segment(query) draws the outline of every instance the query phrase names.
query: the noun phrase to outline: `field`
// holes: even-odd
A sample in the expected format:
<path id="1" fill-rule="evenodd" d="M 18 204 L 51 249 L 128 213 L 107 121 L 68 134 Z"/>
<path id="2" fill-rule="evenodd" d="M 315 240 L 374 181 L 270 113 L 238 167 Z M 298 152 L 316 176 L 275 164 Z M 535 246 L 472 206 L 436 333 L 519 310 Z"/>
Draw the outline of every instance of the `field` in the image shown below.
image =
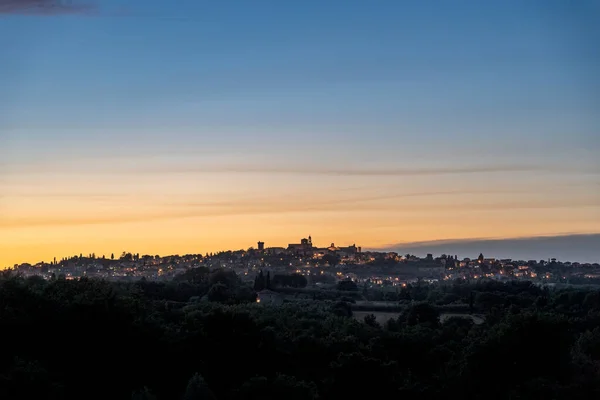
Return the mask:
<path id="1" fill-rule="evenodd" d="M 485 320 L 484 317 L 476 315 L 467 314 L 455 313 L 446 313 L 440 315 L 440 320 L 443 324 L 448 318 L 454 317 L 471 318 L 476 325 L 482 324 Z"/>
<path id="2" fill-rule="evenodd" d="M 353 311 L 353 317 L 359 321 L 364 321 L 364 317 L 371 314 L 375 315 L 376 321 L 380 324 L 385 324 L 388 320 L 392 318 L 396 318 L 399 316 L 399 312 L 392 312 L 370 311 Z M 455 317 L 471 318 L 476 325 L 482 324 L 485 320 L 481 316 L 473 315 L 462 313 L 442 313 L 440 316 L 440 320 L 443 324 L 448 318 Z"/>
<path id="3" fill-rule="evenodd" d="M 377 323 L 384 325 L 389 319 L 394 318 L 398 318 L 400 312 L 391 312 L 369 311 L 353 311 L 353 317 L 359 321 L 364 321 L 364 317 L 371 314 L 375 315 Z"/>

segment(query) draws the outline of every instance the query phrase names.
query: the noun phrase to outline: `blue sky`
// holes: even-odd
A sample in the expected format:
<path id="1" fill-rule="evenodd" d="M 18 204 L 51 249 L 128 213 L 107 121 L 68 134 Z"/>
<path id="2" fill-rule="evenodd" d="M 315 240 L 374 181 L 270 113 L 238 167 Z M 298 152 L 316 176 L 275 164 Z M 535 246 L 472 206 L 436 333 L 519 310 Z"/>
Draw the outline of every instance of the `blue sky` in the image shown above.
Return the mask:
<path id="1" fill-rule="evenodd" d="M 83 12 L 38 12 L 27 16 L 16 6 L 0 14 L 0 45 L 3 51 L 0 73 L 0 182 L 4 193 L 15 198 L 57 188 L 79 197 L 85 184 L 103 192 L 116 190 L 110 183 L 122 179 L 121 194 L 141 193 L 143 189 L 135 171 L 155 172 L 155 193 L 166 175 L 177 172 L 181 183 L 169 190 L 182 197 L 190 195 L 181 188 L 200 182 L 216 190 L 220 184 L 240 189 L 231 193 L 243 199 L 259 190 L 263 195 L 277 197 L 280 193 L 268 184 L 248 185 L 244 169 L 258 169 L 251 179 L 269 180 L 287 191 L 305 195 L 309 181 L 331 193 L 361 187 L 380 190 L 394 186 L 410 192 L 450 185 L 461 190 L 474 186 L 497 186 L 534 193 L 554 187 L 545 197 L 570 203 L 564 192 L 577 192 L 575 205 L 597 203 L 600 141 L 600 30 L 598 1 L 336 1 L 177 1 L 99 0 Z M 424 182 L 404 173 L 365 181 L 346 179 L 331 180 L 326 177 L 272 177 L 279 168 L 301 170 L 308 165 L 326 172 L 335 169 L 455 169 L 491 167 L 502 171 L 436 177 Z M 586 205 L 585 213 L 574 217 L 572 232 L 600 229 L 599 209 Z M 565 223 L 551 227 L 541 222 L 534 234 L 564 234 Z M 376 232 L 373 237 L 389 233 L 388 243 L 408 241 L 411 232 Z M 10 216 L 26 211 L 0 199 L 0 209 Z M 430 230 L 429 236 L 422 234 L 414 240 L 449 239 L 448 234 Z M 201 168 L 222 173 L 218 176 L 196 175 Z M 279 230 L 264 235 L 284 240 Z M 67 184 L 79 173 L 79 187 Z M 222 199 L 210 190 L 206 196 L 215 201 Z M 302 182 L 301 187 L 289 185 L 291 178 Z M 530 231 L 517 228 L 513 236 Z M 132 167 L 131 178 L 123 178 Z"/>
<path id="2" fill-rule="evenodd" d="M 576 8 L 571 2 L 525 1 L 480 2 L 316 1 L 290 2 L 262 1 L 184 1 L 176 3 L 111 0 L 98 2 L 100 16 L 75 15 L 44 17 L 4 16 L 0 30 L 8 63 L 0 67 L 0 85 L 6 89 L 1 99 L 5 129 L 37 128 L 35 135 L 43 135 L 41 126 L 68 138 L 81 135 L 81 128 L 144 129 L 175 128 L 183 141 L 196 135 L 209 144 L 220 141 L 209 133 L 211 127 L 231 126 L 237 135 L 248 136 L 236 126 L 260 127 L 259 139 L 282 139 L 280 131 L 291 126 L 322 134 L 365 141 L 365 130 L 376 129 L 368 141 L 381 140 L 411 144 L 417 132 L 422 141 L 438 141 L 456 148 L 478 142 L 481 147 L 505 141 L 500 136 L 532 141 L 556 141 L 559 146 L 597 146 L 599 71 L 598 27 L 592 24 L 592 15 L 598 15 L 598 3 L 582 2 Z"/>

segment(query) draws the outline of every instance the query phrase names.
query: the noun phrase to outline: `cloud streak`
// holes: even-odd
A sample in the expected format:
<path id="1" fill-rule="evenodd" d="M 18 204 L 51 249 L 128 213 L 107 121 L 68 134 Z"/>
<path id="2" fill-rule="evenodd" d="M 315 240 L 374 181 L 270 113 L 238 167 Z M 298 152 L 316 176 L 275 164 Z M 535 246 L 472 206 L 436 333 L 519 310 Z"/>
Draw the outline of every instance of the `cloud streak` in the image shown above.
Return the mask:
<path id="1" fill-rule="evenodd" d="M 89 217 L 85 216 L 44 217 L 40 218 L 26 217 L 10 217 L 0 218 L 0 229 L 42 227 L 49 227 L 114 224 L 149 222 L 180 219 L 263 215 L 328 212 L 332 213 L 348 213 L 348 211 L 402 213 L 408 215 L 421 213 L 429 215 L 433 212 L 448 211 L 459 212 L 464 211 L 475 212 L 505 211 L 519 209 L 535 210 L 542 209 L 553 209 L 598 207 L 598 202 L 561 203 L 555 202 L 546 204 L 528 203 L 461 204 L 423 205 L 416 204 L 404 205 L 400 204 L 376 205 L 365 205 L 356 210 L 353 206 L 350 210 L 343 205 L 349 206 L 357 202 L 378 200 L 374 198 L 366 198 L 314 203 L 306 202 L 298 204 L 279 203 L 275 204 L 266 202 L 253 204 L 243 203 L 236 205 L 231 203 L 185 204 L 166 207 L 164 211 L 151 211 L 143 213 L 120 215 L 109 214 L 104 216 Z"/>
<path id="2" fill-rule="evenodd" d="M 166 173 L 170 174 L 179 173 L 212 173 L 255 174 L 277 174 L 300 175 L 358 176 L 418 176 L 439 175 L 483 173 L 540 171 L 545 169 L 540 167 L 524 165 L 497 166 L 454 167 L 438 168 L 375 168 L 371 169 L 350 167 L 322 167 L 308 166 L 304 167 L 294 166 L 261 166 L 245 165 L 220 166 L 209 165 L 205 166 L 167 166 L 159 168 L 140 168 L 134 172 L 139 173 Z"/>
<path id="3" fill-rule="evenodd" d="M 327 201 L 314 202 L 312 198 L 297 196 L 277 199 L 277 203 L 288 205 L 303 206 L 308 203 L 314 206 L 328 206 L 360 204 L 360 203 L 381 201 L 417 197 L 428 197 L 445 196 L 468 195 L 495 194 L 506 194 L 527 193 L 523 191 L 505 190 L 481 190 L 477 191 L 461 190 L 453 190 L 449 191 L 393 193 L 359 197 L 340 198 Z M 180 206 L 196 208 L 211 207 L 238 208 L 250 205 L 257 206 L 267 204 L 273 205 L 274 201 L 274 197 L 264 197 L 245 200 L 227 201 L 193 202 L 173 203 L 162 204 L 165 206 Z"/>
<path id="4" fill-rule="evenodd" d="M 34 15 L 49 16 L 53 15 L 76 14 L 86 14 L 95 11 L 95 6 L 91 4 L 75 4 L 70 1 L 50 0 L 0 0 L 0 15 L 5 14 Z"/>
<path id="5" fill-rule="evenodd" d="M 150 162 L 146 159 L 137 163 L 130 159 L 120 163 L 101 159 L 93 160 L 87 159 L 82 169 L 80 162 L 76 164 L 67 162 L 39 164 L 6 165 L 14 175 L 40 175 L 55 174 L 76 175 L 80 174 L 91 175 L 134 175 L 138 176 L 165 175 L 199 175 L 204 174 L 257 175 L 297 175 L 330 176 L 373 177 L 432 176 L 499 173 L 525 173 L 530 172 L 568 174 L 600 174 L 599 168 L 585 169 L 574 167 L 526 164 L 446 166 L 429 167 L 425 166 L 391 166 L 379 167 L 357 166 L 357 163 L 344 163 L 344 165 L 315 165 L 312 161 L 302 165 L 295 163 L 284 164 L 280 162 L 262 163 L 238 163 L 234 160 L 230 163 L 217 163 L 212 160 L 205 160 L 195 163 L 184 162 L 180 163 L 174 163 Z"/>

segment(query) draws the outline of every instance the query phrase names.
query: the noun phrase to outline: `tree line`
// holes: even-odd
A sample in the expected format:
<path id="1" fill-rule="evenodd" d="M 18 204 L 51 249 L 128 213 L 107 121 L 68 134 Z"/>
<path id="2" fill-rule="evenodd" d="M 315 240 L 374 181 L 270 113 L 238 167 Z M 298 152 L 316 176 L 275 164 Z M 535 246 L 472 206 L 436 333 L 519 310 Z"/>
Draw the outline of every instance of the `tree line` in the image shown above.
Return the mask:
<path id="1" fill-rule="evenodd" d="M 168 283 L 145 282 L 117 283 L 85 278 L 77 280 L 29 278 L 4 274 L 0 279 L 0 329 L 3 347 L 0 356 L 0 398 L 13 399 L 236 399 L 270 399 L 445 398 L 528 399 L 532 398 L 585 399 L 600 395 L 600 290 L 553 290 L 521 282 L 456 282 L 445 285 L 412 285 L 405 290 L 412 300 L 397 300 L 406 306 L 382 324 L 371 314 L 361 320 L 353 316 L 352 304 L 342 296 L 325 300 L 295 300 L 271 307 L 255 303 L 256 291 L 230 271 L 196 268 Z M 439 312 L 439 302 L 467 304 L 485 317 L 485 322 L 477 325 L 469 318 L 453 317 L 441 322 Z M 263 273 L 264 285 L 269 277 L 272 288 L 277 279 Z M 281 280 L 291 287 L 299 277 Z"/>

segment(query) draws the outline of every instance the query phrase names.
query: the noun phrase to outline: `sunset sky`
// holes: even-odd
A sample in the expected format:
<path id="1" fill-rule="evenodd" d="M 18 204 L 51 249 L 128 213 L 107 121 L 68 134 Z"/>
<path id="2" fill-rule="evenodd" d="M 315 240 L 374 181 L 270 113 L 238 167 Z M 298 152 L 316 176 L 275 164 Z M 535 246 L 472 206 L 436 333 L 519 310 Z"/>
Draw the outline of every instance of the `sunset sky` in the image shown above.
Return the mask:
<path id="1" fill-rule="evenodd" d="M 600 2 L 539 0 L 470 1 L 262 0 L 216 1 L 100 0 L 93 4 L 56 7 L 42 10 L 22 7 L 34 0 L 0 2 L 0 267 L 85 253 L 183 254 L 247 248 L 262 240 L 269 246 L 284 246 L 310 234 L 317 245 L 356 243 L 364 248 L 392 247 L 399 243 L 447 239 L 504 238 L 600 232 L 600 24 Z"/>

